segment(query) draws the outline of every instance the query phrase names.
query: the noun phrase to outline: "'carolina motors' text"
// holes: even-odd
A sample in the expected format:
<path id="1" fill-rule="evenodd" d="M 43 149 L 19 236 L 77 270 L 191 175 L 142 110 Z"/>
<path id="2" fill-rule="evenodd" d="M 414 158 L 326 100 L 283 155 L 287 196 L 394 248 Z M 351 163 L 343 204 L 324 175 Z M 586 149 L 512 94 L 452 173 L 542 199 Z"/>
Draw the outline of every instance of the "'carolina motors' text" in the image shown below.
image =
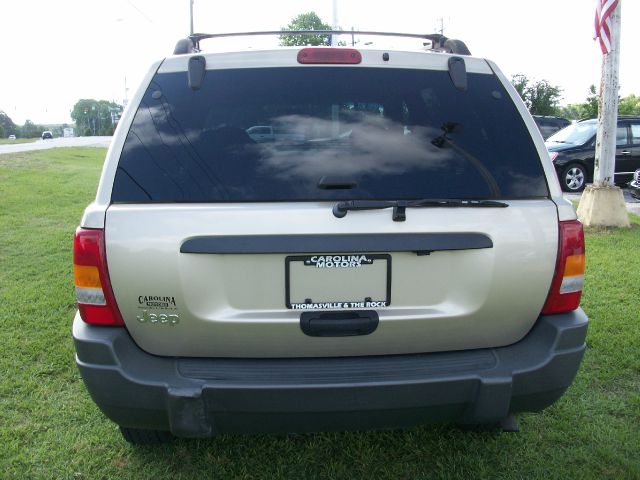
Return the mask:
<path id="1" fill-rule="evenodd" d="M 305 265 L 314 266 L 317 268 L 358 268 L 364 264 L 368 265 L 373 263 L 373 259 L 369 258 L 365 255 L 340 255 L 332 256 L 328 255 L 326 256 L 313 256 L 304 261 Z"/>

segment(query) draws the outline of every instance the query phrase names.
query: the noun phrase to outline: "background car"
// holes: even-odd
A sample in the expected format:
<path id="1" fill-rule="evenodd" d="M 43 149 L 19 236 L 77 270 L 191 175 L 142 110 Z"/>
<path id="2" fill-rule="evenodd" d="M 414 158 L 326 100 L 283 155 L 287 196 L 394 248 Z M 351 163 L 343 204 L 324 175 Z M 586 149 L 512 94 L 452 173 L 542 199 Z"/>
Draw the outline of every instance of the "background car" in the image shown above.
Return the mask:
<path id="1" fill-rule="evenodd" d="M 597 123 L 597 119 L 588 119 L 573 124 L 556 133 L 546 140 L 545 144 L 553 162 L 563 190 L 570 192 L 577 192 L 582 191 L 587 183 L 593 181 Z M 623 185 L 630 181 L 635 170 L 640 168 L 640 117 L 634 116 L 619 116 L 616 137 L 615 184 Z"/>
<path id="2" fill-rule="evenodd" d="M 570 125 L 571 123 L 568 119 L 560 117 L 550 116 L 533 115 L 534 120 L 544 139 L 546 139 L 560 130 Z"/>
<path id="3" fill-rule="evenodd" d="M 8 139 L 11 140 L 16 140 L 16 136 L 14 135 L 9 135 Z"/>
<path id="4" fill-rule="evenodd" d="M 634 172 L 634 176 L 632 181 L 628 185 L 631 196 L 639 200 L 640 200 L 640 169 L 639 169 Z"/>
<path id="5" fill-rule="evenodd" d="M 270 126 L 253 126 L 245 130 L 246 132 L 252 140 L 259 143 L 262 142 L 272 142 L 276 141 L 281 142 L 304 142 L 305 138 L 303 134 L 291 130 Z"/>
<path id="6" fill-rule="evenodd" d="M 42 134 L 42 138 L 43 140 L 48 139 L 53 139 L 53 135 L 51 131 L 44 131 Z"/>

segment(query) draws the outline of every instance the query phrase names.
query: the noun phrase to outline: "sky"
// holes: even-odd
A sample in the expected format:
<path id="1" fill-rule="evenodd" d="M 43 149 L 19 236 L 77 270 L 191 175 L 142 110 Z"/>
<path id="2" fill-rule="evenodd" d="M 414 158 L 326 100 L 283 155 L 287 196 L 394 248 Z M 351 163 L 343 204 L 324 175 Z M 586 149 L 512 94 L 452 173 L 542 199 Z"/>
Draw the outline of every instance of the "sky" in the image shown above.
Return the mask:
<path id="1" fill-rule="evenodd" d="M 121 103 L 132 95 L 152 62 L 171 54 L 177 40 L 189 34 L 189 0 L 4 0 L 0 17 L 0 107 L 19 125 L 28 119 L 38 124 L 71 123 L 70 112 L 77 99 L 85 98 L 112 100 Z M 442 27 L 446 36 L 463 40 L 474 55 L 494 60 L 508 77 L 521 72 L 533 80 L 546 80 L 564 90 L 561 104 L 583 102 L 591 84 L 599 85 L 602 54 L 592 35 L 596 0 L 395 0 L 391 2 L 374 2 L 370 0 L 336 0 L 338 25 L 344 29 L 421 33 L 434 33 Z M 314 10 L 326 23 L 332 23 L 334 0 L 238 0 L 234 1 L 194 0 L 194 28 L 196 32 L 214 33 L 261 30 L 279 30 L 298 14 Z M 620 95 L 640 94 L 640 62 L 636 51 L 640 41 L 640 0 L 622 0 L 622 27 L 620 77 Z M 277 45 L 277 40 L 253 38 L 228 42 L 210 40 L 203 44 L 206 50 Z M 387 39 L 375 39 L 375 47 L 419 48 L 419 41 Z M 372 39 L 362 37 L 361 44 Z"/>

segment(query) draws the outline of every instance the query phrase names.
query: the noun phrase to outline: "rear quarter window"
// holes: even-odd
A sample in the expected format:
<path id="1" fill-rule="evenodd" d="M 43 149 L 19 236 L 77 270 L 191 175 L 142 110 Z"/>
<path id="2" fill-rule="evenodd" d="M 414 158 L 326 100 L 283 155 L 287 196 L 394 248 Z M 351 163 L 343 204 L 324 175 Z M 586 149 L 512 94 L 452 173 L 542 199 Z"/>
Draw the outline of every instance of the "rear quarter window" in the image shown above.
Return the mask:
<path id="1" fill-rule="evenodd" d="M 156 74 L 144 96 L 125 141 L 113 186 L 112 201 L 119 203 L 156 202 L 241 202 L 345 200 L 354 199 L 499 198 L 507 199 L 545 197 L 549 194 L 542 166 L 533 141 L 512 100 L 494 75 L 469 74 L 467 91 L 456 90 L 447 72 L 413 69 L 350 67 L 295 67 L 279 68 L 208 70 L 201 90 L 190 90 L 185 72 Z M 319 181 L 325 177 L 347 181 L 351 188 L 319 188 Z"/>

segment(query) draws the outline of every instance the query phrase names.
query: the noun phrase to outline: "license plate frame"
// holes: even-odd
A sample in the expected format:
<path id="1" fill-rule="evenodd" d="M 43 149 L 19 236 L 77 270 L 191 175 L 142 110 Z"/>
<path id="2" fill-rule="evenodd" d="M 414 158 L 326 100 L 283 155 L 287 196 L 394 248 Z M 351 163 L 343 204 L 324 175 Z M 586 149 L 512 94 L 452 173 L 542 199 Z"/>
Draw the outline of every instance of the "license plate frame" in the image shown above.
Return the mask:
<path id="1" fill-rule="evenodd" d="M 285 305 L 287 309 L 304 311 L 315 310 L 336 310 L 369 309 L 388 307 L 391 303 L 392 258 L 390 254 L 346 253 L 348 254 L 324 254 L 294 255 L 285 257 Z M 349 266 L 329 267 L 321 267 L 325 269 L 332 269 L 336 271 L 355 268 L 364 270 L 380 260 L 386 262 L 386 271 L 383 276 L 386 283 L 384 290 L 385 299 L 376 299 L 369 297 L 354 299 L 344 298 L 314 303 L 313 298 L 305 298 L 304 303 L 292 303 L 291 290 L 292 284 L 291 271 L 293 262 L 304 262 L 304 268 L 320 269 L 312 259 L 325 258 L 330 257 L 334 259 L 339 258 L 342 266 L 345 260 L 350 264 Z M 361 265 L 353 267 L 353 263 Z"/>

